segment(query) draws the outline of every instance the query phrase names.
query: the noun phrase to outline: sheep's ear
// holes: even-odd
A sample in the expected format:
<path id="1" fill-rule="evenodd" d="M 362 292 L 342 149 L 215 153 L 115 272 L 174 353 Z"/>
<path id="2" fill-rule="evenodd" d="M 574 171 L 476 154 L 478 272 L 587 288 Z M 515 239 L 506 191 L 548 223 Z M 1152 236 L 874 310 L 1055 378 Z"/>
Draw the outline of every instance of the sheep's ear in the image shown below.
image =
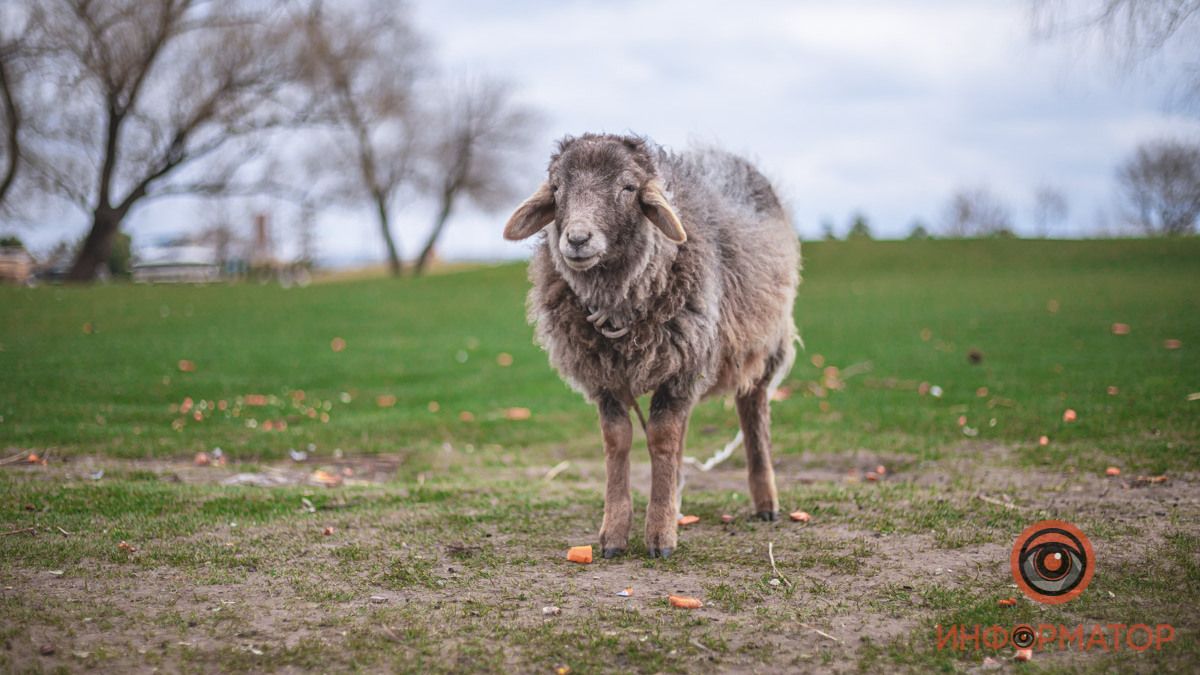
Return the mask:
<path id="1" fill-rule="evenodd" d="M 642 188 L 639 199 L 642 211 L 646 216 L 667 238 L 676 243 L 684 243 L 687 239 L 687 235 L 677 215 L 664 196 L 660 184 L 657 180 L 652 180 Z"/>
<path id="2" fill-rule="evenodd" d="M 553 221 L 555 216 L 555 205 L 552 190 L 547 182 L 543 182 L 535 192 L 518 207 L 506 223 L 503 236 L 508 240 L 516 241 L 525 239 L 537 233 Z"/>

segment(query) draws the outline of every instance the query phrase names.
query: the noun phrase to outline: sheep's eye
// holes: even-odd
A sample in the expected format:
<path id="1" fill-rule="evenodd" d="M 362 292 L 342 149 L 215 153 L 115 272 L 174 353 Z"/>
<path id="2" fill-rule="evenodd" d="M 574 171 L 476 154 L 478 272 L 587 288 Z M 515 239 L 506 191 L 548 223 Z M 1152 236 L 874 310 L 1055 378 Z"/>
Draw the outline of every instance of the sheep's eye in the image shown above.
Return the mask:
<path id="1" fill-rule="evenodd" d="M 629 185 L 624 185 L 622 189 L 623 189 L 624 192 L 632 192 L 636 191 L 636 186 L 631 184 L 627 184 Z"/>
<path id="2" fill-rule="evenodd" d="M 558 184 L 552 184 L 550 187 L 551 192 L 557 192 L 558 188 Z"/>

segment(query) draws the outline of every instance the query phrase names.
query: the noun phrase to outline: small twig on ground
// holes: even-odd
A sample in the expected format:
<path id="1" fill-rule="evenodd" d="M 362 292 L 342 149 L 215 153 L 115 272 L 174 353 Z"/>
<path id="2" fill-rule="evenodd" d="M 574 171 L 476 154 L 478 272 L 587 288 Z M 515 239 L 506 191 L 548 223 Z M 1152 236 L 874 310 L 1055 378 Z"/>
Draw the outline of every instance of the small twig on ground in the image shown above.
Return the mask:
<path id="1" fill-rule="evenodd" d="M 793 587 L 792 583 L 783 575 L 779 571 L 776 565 L 776 562 L 773 553 L 773 541 L 768 543 L 768 554 L 773 573 L 776 577 L 782 580 L 789 588 Z"/>
<path id="2" fill-rule="evenodd" d="M 1010 510 L 1023 510 L 1017 505 L 1010 502 L 1006 502 L 981 494 L 976 494 L 976 498 L 987 503 L 1003 507 Z"/>
<path id="3" fill-rule="evenodd" d="M 544 474 L 543 479 L 547 481 L 551 481 L 570 466 L 570 462 L 568 460 L 564 460 L 550 469 Z"/>
<path id="4" fill-rule="evenodd" d="M 26 533 L 36 533 L 36 527 L 25 527 L 27 528 L 22 528 L 0 533 L 0 536 L 6 536 L 19 534 Z"/>
<path id="5" fill-rule="evenodd" d="M 710 470 L 718 464 L 728 459 L 743 441 L 743 433 L 740 427 L 735 436 L 723 449 L 719 451 L 703 463 L 691 456 L 684 457 L 684 463 L 696 467 L 702 471 L 706 472 Z"/>
<path id="6" fill-rule="evenodd" d="M 28 455 L 28 451 L 23 451 L 17 454 L 0 460 L 0 466 L 19 462 L 24 460 Z"/>
<path id="7" fill-rule="evenodd" d="M 711 653 L 715 653 L 713 650 L 704 645 L 696 638 L 691 638 L 690 643 L 704 651 Z"/>
<path id="8" fill-rule="evenodd" d="M 71 536 L 71 533 L 67 531 L 63 528 L 61 526 L 57 526 L 58 531 L 64 536 Z"/>
<path id="9" fill-rule="evenodd" d="M 805 628 L 807 628 L 812 631 L 823 637 L 838 643 L 842 643 L 842 640 L 827 633 L 821 630 L 804 623 L 799 624 Z"/>

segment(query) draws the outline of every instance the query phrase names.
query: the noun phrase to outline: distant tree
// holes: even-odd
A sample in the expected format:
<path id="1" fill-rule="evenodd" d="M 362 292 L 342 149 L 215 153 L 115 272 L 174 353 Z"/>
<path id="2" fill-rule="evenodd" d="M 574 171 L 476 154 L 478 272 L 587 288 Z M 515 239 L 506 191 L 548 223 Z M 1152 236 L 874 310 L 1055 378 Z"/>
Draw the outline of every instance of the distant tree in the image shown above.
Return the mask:
<path id="1" fill-rule="evenodd" d="M 22 143 L 28 132 L 26 126 L 32 112 L 32 91 L 35 79 L 32 75 L 37 55 L 33 42 L 32 24 L 38 12 L 36 5 L 0 5 L 0 213 L 10 210 L 10 196 L 16 183 L 21 165 L 24 161 Z"/>
<path id="2" fill-rule="evenodd" d="M 132 240 L 130 235 L 124 232 L 117 232 L 114 237 L 109 257 L 106 262 L 109 273 L 115 278 L 127 278 L 131 277 L 133 260 L 132 251 Z"/>
<path id="3" fill-rule="evenodd" d="M 433 114 L 436 123 L 430 125 L 434 139 L 426 154 L 425 188 L 437 202 L 437 211 L 433 226 L 415 263 L 414 274 L 419 275 L 426 269 L 435 247 L 457 203 L 464 198 L 484 209 L 496 209 L 520 195 L 512 178 L 516 173 L 511 166 L 517 153 L 527 148 L 531 140 L 535 116 L 531 111 L 513 102 L 510 88 L 498 82 L 477 79 L 457 86 Z"/>
<path id="4" fill-rule="evenodd" d="M 1011 211 L 1001 200 L 984 187 L 977 187 L 957 190 L 952 196 L 945 209 L 944 220 L 945 231 L 953 237 L 1013 236 Z"/>
<path id="5" fill-rule="evenodd" d="M 90 281 L 110 256 L 114 240 L 130 212 L 146 200 L 174 194 L 217 194 L 254 189 L 253 182 L 239 181 L 266 132 L 302 121 L 307 103 L 297 87 L 296 35 L 287 25 L 289 3 L 284 0 L 241 2 L 234 0 L 44 0 L 34 18 L 35 47 L 47 56 L 39 63 L 39 83 L 53 92 L 55 104 L 40 122 L 36 148 L 30 144 L 30 167 L 44 191 L 77 206 L 90 215 L 91 225 L 68 274 L 71 280 Z"/>
<path id="6" fill-rule="evenodd" d="M 17 235 L 5 235 L 0 237 L 0 248 L 25 248 L 23 241 Z"/>
<path id="7" fill-rule="evenodd" d="M 821 223 L 821 236 L 824 241 L 836 241 L 838 238 L 835 231 L 835 226 L 832 220 L 828 218 L 824 218 Z"/>
<path id="8" fill-rule="evenodd" d="M 910 231 L 907 237 L 908 240 L 926 240 L 932 238 L 925 224 L 919 219 L 913 221 L 910 227 Z"/>
<path id="9" fill-rule="evenodd" d="M 867 217 L 862 213 L 857 213 L 852 216 L 846 239 L 849 240 L 870 240 L 873 238 Z"/>
<path id="10" fill-rule="evenodd" d="M 1200 38 L 1200 1 L 1188 0 L 1032 0 L 1034 34 L 1039 37 L 1050 38 L 1073 35 L 1087 39 L 1097 37 L 1105 44 L 1106 52 L 1116 56 L 1128 70 L 1164 51 L 1174 49 L 1181 57 L 1177 73 L 1176 95 L 1180 104 L 1193 108 L 1200 104 L 1200 59 L 1194 46 Z"/>
<path id="11" fill-rule="evenodd" d="M 1048 235 L 1051 227 L 1062 223 L 1066 220 L 1069 210 L 1067 198 L 1061 190 L 1049 185 L 1042 185 L 1035 190 L 1032 211 L 1032 219 L 1038 236 L 1044 237 Z"/>
<path id="12" fill-rule="evenodd" d="M 416 129 L 415 84 L 421 68 L 421 48 L 404 12 L 388 0 L 368 0 L 365 6 L 359 3 L 315 3 L 306 17 L 304 29 L 307 36 L 308 80 L 313 92 L 325 100 L 321 115 L 328 122 L 326 143 L 318 143 L 310 160 L 311 172 L 324 181 L 319 185 L 328 199 L 349 204 L 369 203 L 386 249 L 389 271 L 396 277 L 402 273 L 400 249 L 392 230 L 391 213 L 403 191 L 414 186 L 421 136 L 437 129 L 444 121 L 438 119 L 425 130 Z"/>
<path id="13" fill-rule="evenodd" d="M 1200 211 L 1200 144 L 1171 140 L 1162 140 L 1143 144 L 1118 168 L 1117 179 L 1130 210 L 1131 221 L 1149 234 L 1172 236 L 1195 233 Z"/>

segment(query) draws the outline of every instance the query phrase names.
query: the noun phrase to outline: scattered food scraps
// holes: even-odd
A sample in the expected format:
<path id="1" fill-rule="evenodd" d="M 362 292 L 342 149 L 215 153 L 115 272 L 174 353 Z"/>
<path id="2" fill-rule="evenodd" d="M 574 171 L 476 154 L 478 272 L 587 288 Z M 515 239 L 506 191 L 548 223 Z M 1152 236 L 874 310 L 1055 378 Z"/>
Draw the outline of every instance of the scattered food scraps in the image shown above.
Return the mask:
<path id="1" fill-rule="evenodd" d="M 678 608 L 691 609 L 696 609 L 703 606 L 700 600 L 693 597 L 669 595 L 669 601 L 671 605 Z"/>
<path id="2" fill-rule="evenodd" d="M 681 526 L 689 526 L 697 523 L 701 520 L 698 516 L 692 515 L 685 515 L 678 520 L 678 524 Z"/>
<path id="3" fill-rule="evenodd" d="M 35 453 L 31 453 L 26 457 L 26 462 L 31 464 L 40 462 L 41 458 Z"/>
<path id="4" fill-rule="evenodd" d="M 186 359 L 179 360 L 177 365 L 179 370 L 182 372 L 194 372 L 196 369 L 194 362 Z"/>
<path id="5" fill-rule="evenodd" d="M 720 517 L 722 522 L 728 524 L 734 522 L 734 517 L 730 514 L 724 514 Z"/>
<path id="6" fill-rule="evenodd" d="M 562 664 L 558 664 L 554 668 L 555 675 L 568 675 L 571 673 L 571 669 L 568 665 Z"/>
<path id="7" fill-rule="evenodd" d="M 1038 444 L 1041 446 L 1048 446 L 1050 439 L 1045 435 L 1041 435 L 1038 440 Z"/>
<path id="8" fill-rule="evenodd" d="M 381 604 L 386 603 L 388 599 L 386 596 L 376 595 L 372 595 L 369 599 L 370 602 L 374 604 Z"/>
<path id="9" fill-rule="evenodd" d="M 593 559 L 593 551 L 590 545 L 584 546 L 575 546 L 569 548 L 567 556 L 568 561 L 584 564 L 590 564 Z"/>
<path id="10" fill-rule="evenodd" d="M 1106 476 L 1113 477 L 1121 475 L 1121 470 L 1117 467 L 1113 466 L 1109 466 L 1105 472 Z"/>
<path id="11" fill-rule="evenodd" d="M 1166 339 L 1163 343 L 1163 347 L 1168 350 L 1176 350 L 1182 348 L 1182 342 L 1177 339 Z"/>
<path id="12" fill-rule="evenodd" d="M 472 412 L 467 411 L 463 411 L 459 413 L 459 420 L 463 422 L 473 422 L 475 418 Z"/>
<path id="13" fill-rule="evenodd" d="M 1002 607 L 1011 607 L 1017 605 L 1017 600 L 1014 598 L 1006 598 L 998 600 L 998 605 Z"/>
<path id="14" fill-rule="evenodd" d="M 506 419 L 516 421 L 529 419 L 531 417 L 531 413 L 530 409 L 522 407 L 513 407 L 505 410 L 504 415 Z"/>
<path id="15" fill-rule="evenodd" d="M 1150 476 L 1143 476 L 1139 475 L 1134 482 L 1137 484 L 1157 484 L 1164 483 L 1168 480 L 1166 475 Z"/>
<path id="16" fill-rule="evenodd" d="M 343 338 L 339 337 L 334 337 L 331 341 L 330 346 L 332 351 L 336 353 L 340 353 L 346 348 L 347 344 Z"/>
<path id="17" fill-rule="evenodd" d="M 873 471 L 868 471 L 865 475 L 865 479 L 870 482 L 878 481 L 880 477 L 879 474 Z"/>
<path id="18" fill-rule="evenodd" d="M 883 476 L 887 474 L 887 469 L 883 464 L 876 466 L 875 471 L 879 476 Z"/>
<path id="19" fill-rule="evenodd" d="M 1069 408 L 1064 411 L 1063 416 L 1063 421 L 1067 423 L 1073 422 L 1077 420 L 1077 414 L 1075 410 Z"/>
<path id="20" fill-rule="evenodd" d="M 1106 390 L 1109 396 L 1115 396 L 1119 394 L 1119 388 L 1116 386 L 1108 386 Z"/>
<path id="21" fill-rule="evenodd" d="M 1014 660 L 1022 662 L 1027 662 L 1031 660 L 1033 656 L 1031 648 L 1021 648 L 1016 650 Z"/>
<path id="22" fill-rule="evenodd" d="M 795 511 L 789 514 L 792 521 L 798 522 L 805 523 L 809 522 L 811 518 L 810 514 L 804 511 Z"/>
<path id="23" fill-rule="evenodd" d="M 130 553 L 136 552 L 137 548 L 123 540 L 118 543 L 118 549 Z"/>
<path id="24" fill-rule="evenodd" d="M 197 466 L 208 466 L 211 462 L 211 458 L 207 452 L 197 452 L 194 458 L 194 464 Z"/>
<path id="25" fill-rule="evenodd" d="M 393 407 L 397 401 L 397 396 L 388 394 L 386 395 L 380 395 L 376 397 L 377 406 L 382 407 Z"/>
<path id="26" fill-rule="evenodd" d="M 546 606 L 542 608 L 542 612 L 543 616 L 557 616 L 561 614 L 561 609 L 556 606 Z"/>
<path id="27" fill-rule="evenodd" d="M 323 533 L 324 536 L 330 536 L 334 534 L 335 530 L 332 526 L 328 526 L 324 528 Z"/>
<path id="28" fill-rule="evenodd" d="M 1131 329 L 1129 325 L 1124 323 L 1112 323 L 1111 330 L 1112 334 L 1117 335 L 1126 335 L 1130 333 Z"/>
<path id="29" fill-rule="evenodd" d="M 616 593 L 617 596 L 624 597 L 631 597 L 633 594 L 633 589 L 634 588 L 630 587 Z"/>
<path id="30" fill-rule="evenodd" d="M 989 393 L 989 389 L 985 386 L 977 388 L 976 393 L 977 397 L 982 398 L 986 398 Z"/>
<path id="31" fill-rule="evenodd" d="M 341 476 L 321 469 L 317 469 L 311 474 L 309 480 L 310 482 L 328 487 L 333 487 L 341 484 L 343 480 Z"/>
<path id="32" fill-rule="evenodd" d="M 962 415 L 958 417 L 957 422 L 959 427 L 965 426 L 967 422 L 967 417 L 964 415 Z"/>
<path id="33" fill-rule="evenodd" d="M 771 393 L 770 398 L 773 401 L 783 401 L 789 399 L 792 393 L 790 388 L 781 386 Z"/>
<path id="34" fill-rule="evenodd" d="M 503 352 L 497 356 L 496 360 L 497 364 L 501 367 L 510 367 L 513 363 L 513 358 L 511 354 Z"/>

